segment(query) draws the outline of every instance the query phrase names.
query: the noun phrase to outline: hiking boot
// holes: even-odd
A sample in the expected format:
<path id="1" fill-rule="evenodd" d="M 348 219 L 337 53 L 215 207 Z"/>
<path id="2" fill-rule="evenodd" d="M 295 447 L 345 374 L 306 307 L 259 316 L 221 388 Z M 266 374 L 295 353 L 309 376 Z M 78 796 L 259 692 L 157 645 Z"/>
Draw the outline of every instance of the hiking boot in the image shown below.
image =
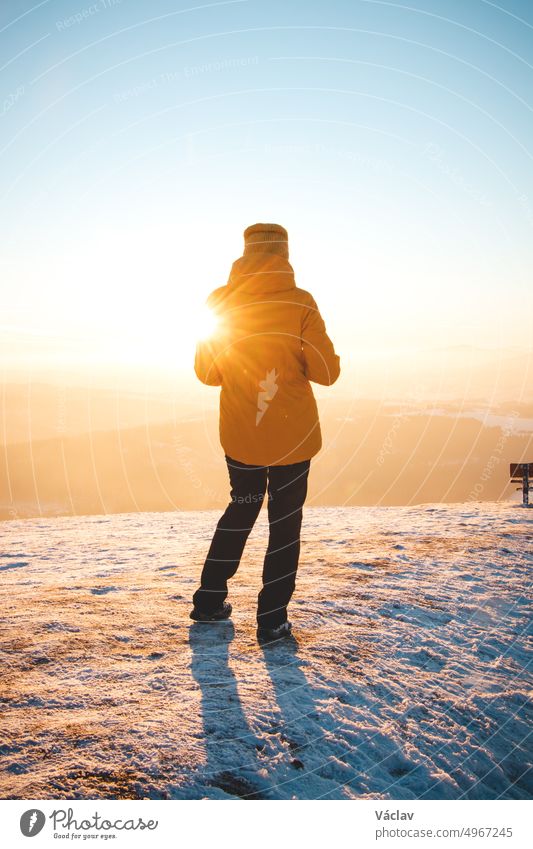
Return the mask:
<path id="1" fill-rule="evenodd" d="M 292 626 L 288 620 L 278 626 L 273 628 L 258 627 L 257 632 L 257 639 L 261 642 L 269 642 L 291 636 Z"/>
<path id="2" fill-rule="evenodd" d="M 232 605 L 228 602 L 224 602 L 222 606 L 213 612 L 203 612 L 194 607 L 190 614 L 191 619 L 198 622 L 214 622 L 228 619 L 231 615 L 232 611 Z"/>

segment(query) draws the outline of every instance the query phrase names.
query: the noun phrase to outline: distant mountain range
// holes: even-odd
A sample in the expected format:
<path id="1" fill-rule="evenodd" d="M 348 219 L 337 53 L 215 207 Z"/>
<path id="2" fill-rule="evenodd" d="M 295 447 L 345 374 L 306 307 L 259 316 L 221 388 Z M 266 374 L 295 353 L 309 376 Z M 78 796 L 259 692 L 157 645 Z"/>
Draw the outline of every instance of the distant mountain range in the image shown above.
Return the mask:
<path id="1" fill-rule="evenodd" d="M 220 508 L 228 501 L 227 475 L 218 438 L 216 391 L 206 395 L 210 405 L 202 411 L 194 399 L 147 395 L 44 385 L 25 386 L 12 384 L 4 387 L 3 424 L 3 450 L 0 455 L 0 519 L 59 515 Z M 434 403 L 412 400 L 402 403 L 360 399 L 351 401 L 323 397 L 319 402 L 325 447 L 312 464 L 309 503 L 317 505 L 395 505 L 442 501 L 497 500 L 514 496 L 514 488 L 508 482 L 508 462 L 533 458 L 532 432 L 533 404 L 499 404 L 484 420 L 482 402 L 475 407 L 457 403 Z"/>

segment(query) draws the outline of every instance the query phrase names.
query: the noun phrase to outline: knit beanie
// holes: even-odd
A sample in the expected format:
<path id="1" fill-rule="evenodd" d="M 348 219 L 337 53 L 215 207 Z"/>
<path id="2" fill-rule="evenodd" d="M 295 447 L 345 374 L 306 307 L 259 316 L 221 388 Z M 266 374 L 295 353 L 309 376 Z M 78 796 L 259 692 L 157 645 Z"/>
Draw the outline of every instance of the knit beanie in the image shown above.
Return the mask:
<path id="1" fill-rule="evenodd" d="M 280 225 L 274 224 L 257 223 L 246 228 L 244 232 L 244 238 L 245 244 L 244 251 L 244 255 L 248 255 L 252 253 L 265 252 L 278 254 L 288 259 L 289 255 L 288 244 L 288 234 L 286 229 Z"/>

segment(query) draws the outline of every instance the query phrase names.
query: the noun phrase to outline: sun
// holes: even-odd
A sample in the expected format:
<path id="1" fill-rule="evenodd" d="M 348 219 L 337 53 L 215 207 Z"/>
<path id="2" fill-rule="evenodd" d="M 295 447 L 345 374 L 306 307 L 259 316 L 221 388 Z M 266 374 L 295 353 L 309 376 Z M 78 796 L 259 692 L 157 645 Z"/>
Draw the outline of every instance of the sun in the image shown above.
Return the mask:
<path id="1" fill-rule="evenodd" d="M 206 304 L 191 310 L 191 335 L 193 335 L 196 341 L 201 341 L 206 339 L 213 335 L 219 324 L 219 319 L 211 309 Z"/>

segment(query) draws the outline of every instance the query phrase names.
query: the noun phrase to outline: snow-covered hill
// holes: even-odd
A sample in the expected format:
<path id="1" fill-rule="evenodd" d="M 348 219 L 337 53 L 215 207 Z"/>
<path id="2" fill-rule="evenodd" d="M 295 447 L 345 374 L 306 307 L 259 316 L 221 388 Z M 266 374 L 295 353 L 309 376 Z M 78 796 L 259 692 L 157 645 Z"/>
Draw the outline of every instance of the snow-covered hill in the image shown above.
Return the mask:
<path id="1" fill-rule="evenodd" d="M 7 522 L 0 525 L 1 659 L 0 795 L 4 798 L 393 798 L 529 798 L 533 796 L 529 663 L 531 657 L 529 587 L 532 561 L 533 513 L 505 503 L 392 508 L 310 508 L 305 511 L 301 567 L 291 614 L 297 640 L 260 648 L 255 639 L 254 607 L 265 544 L 265 516 L 261 517 L 232 588 L 233 623 L 195 625 L 188 620 L 189 600 L 218 514 L 208 512 L 117 515 Z"/>

